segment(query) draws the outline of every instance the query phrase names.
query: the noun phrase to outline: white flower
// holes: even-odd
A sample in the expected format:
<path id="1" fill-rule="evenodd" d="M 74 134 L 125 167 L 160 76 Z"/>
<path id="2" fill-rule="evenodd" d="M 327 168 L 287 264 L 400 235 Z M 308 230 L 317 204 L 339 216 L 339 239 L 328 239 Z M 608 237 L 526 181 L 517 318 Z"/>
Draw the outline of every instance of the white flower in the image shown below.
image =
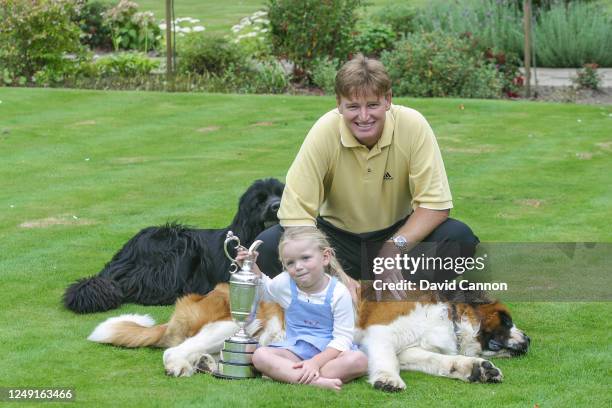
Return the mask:
<path id="1" fill-rule="evenodd" d="M 162 31 L 166 30 L 167 26 L 165 23 L 161 23 L 163 24 L 159 24 L 159 26 L 157 26 L 161 29 L 159 30 L 164 30 Z"/>
<path id="2" fill-rule="evenodd" d="M 195 26 L 192 28 L 193 32 L 201 32 L 205 30 L 205 27 L 203 26 Z"/>

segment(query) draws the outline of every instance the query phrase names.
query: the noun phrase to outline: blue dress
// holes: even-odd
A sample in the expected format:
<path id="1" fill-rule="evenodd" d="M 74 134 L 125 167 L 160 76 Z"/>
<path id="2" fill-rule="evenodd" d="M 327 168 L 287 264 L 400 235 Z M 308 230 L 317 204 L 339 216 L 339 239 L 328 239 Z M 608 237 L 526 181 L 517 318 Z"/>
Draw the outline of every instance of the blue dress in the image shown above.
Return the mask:
<path id="1" fill-rule="evenodd" d="M 273 343 L 268 346 L 288 349 L 299 357 L 304 360 L 310 359 L 324 350 L 333 338 L 333 313 L 331 305 L 332 296 L 336 285 L 337 278 L 332 276 L 326 295 L 325 300 L 323 304 L 315 304 L 298 299 L 297 287 L 294 280 L 290 278 L 291 296 L 292 296 L 290 305 L 285 311 L 286 340 L 282 342 Z"/>

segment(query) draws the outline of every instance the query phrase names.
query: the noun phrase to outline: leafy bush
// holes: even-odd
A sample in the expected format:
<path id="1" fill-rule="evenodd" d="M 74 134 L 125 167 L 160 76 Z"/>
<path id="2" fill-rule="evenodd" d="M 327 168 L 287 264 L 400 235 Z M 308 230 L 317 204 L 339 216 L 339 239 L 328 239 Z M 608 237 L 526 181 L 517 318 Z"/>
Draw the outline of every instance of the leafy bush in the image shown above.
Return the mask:
<path id="1" fill-rule="evenodd" d="M 516 4 L 515 0 L 466 0 L 461 2 L 453 1 L 438 1 L 425 8 L 421 9 L 416 20 L 418 30 L 429 32 L 439 30 L 450 34 L 461 35 L 468 33 L 477 39 L 484 47 L 522 55 L 524 38 L 522 24 L 522 11 Z"/>
<path id="2" fill-rule="evenodd" d="M 244 64 L 245 58 L 238 45 L 228 39 L 228 38 L 216 35 L 207 35 L 199 33 L 195 33 L 187 36 L 179 51 L 178 70 L 183 73 L 190 72 L 200 74 L 208 73 L 217 75 L 221 75 L 231 66 L 239 66 Z"/>
<path id="3" fill-rule="evenodd" d="M 430 33 L 416 33 L 410 34 L 403 40 L 396 44 L 395 50 L 383 53 L 382 60 L 387 68 L 392 81 L 394 94 L 400 96 L 449 97 L 490 98 L 501 97 L 503 85 L 502 75 L 489 63 L 484 59 L 481 52 L 468 38 L 456 36 L 438 32 Z"/>
<path id="4" fill-rule="evenodd" d="M 289 81 L 283 68 L 278 61 L 271 59 L 261 61 L 257 60 L 250 60 L 249 63 L 239 66 L 231 66 L 220 77 L 221 92 L 252 93 L 282 93 L 287 90 Z"/>
<path id="5" fill-rule="evenodd" d="M 404 3 L 397 3 L 395 4 L 388 4 L 376 12 L 373 16 L 374 21 L 390 25 L 393 31 L 398 34 L 406 34 L 415 31 L 416 27 L 416 23 L 415 21 L 417 14 L 416 9 L 411 5 Z"/>
<path id="6" fill-rule="evenodd" d="M 361 53 L 368 56 L 378 57 L 384 50 L 388 50 L 392 48 L 396 35 L 392 28 L 389 24 L 379 23 L 374 23 L 369 21 L 365 21 L 358 30 L 357 34 L 352 39 L 352 52 Z"/>
<path id="7" fill-rule="evenodd" d="M 584 64 L 582 69 L 577 71 L 577 76 L 573 80 L 576 86 L 581 89 L 587 89 L 598 90 L 601 84 L 601 78 L 597 70 L 599 65 L 592 63 L 590 64 Z"/>
<path id="8" fill-rule="evenodd" d="M 517 55 L 510 53 L 505 53 L 501 51 L 497 53 L 490 49 L 485 49 L 483 53 L 486 61 L 490 64 L 494 66 L 497 71 L 501 74 L 502 84 L 502 89 L 503 93 L 510 97 L 518 97 L 520 89 L 523 87 L 524 80 L 518 68 L 522 65 L 522 60 Z"/>
<path id="9" fill-rule="evenodd" d="M 81 38 L 82 43 L 92 49 L 99 49 L 108 50 L 112 49 L 112 40 L 110 28 L 104 22 L 103 15 L 111 6 L 99 0 L 90 1 L 84 0 L 80 0 L 81 6 L 74 20 L 78 23 L 83 34 Z"/>
<path id="10" fill-rule="evenodd" d="M 159 67 L 159 62 L 148 58 L 146 54 L 134 53 L 119 53 L 102 57 L 93 62 L 94 69 L 92 73 L 96 76 L 105 77 L 122 77 L 127 78 L 148 75 L 154 70 Z"/>
<path id="11" fill-rule="evenodd" d="M 344 59 L 348 57 L 351 46 L 351 36 L 357 19 L 356 10 L 362 4 L 362 0 L 268 0 L 268 10 L 273 48 L 276 54 L 291 61 L 295 64 L 294 75 L 299 78 L 303 78 L 312 67 L 315 60 L 324 57 Z"/>
<path id="12" fill-rule="evenodd" d="M 314 61 L 312 72 L 312 83 L 320 88 L 327 94 L 335 94 L 335 77 L 340 64 L 338 59 L 321 58 Z"/>
<path id="13" fill-rule="evenodd" d="M 600 5 L 578 2 L 572 2 L 566 6 L 562 3 L 557 3 L 542 12 L 535 27 L 535 36 L 536 61 L 539 66 L 556 67 L 579 67 L 586 63 L 594 62 L 602 66 L 612 66 L 612 18 L 606 14 Z"/>
<path id="14" fill-rule="evenodd" d="M 120 0 L 116 6 L 109 9 L 103 14 L 104 24 L 110 28 L 112 41 L 115 51 L 122 50 L 139 50 L 145 51 L 155 50 L 159 45 L 159 41 L 161 32 L 156 22 L 152 12 L 138 12 L 138 4 L 128 0 Z"/>
<path id="15" fill-rule="evenodd" d="M 270 22 L 267 17 L 267 12 L 259 10 L 247 17 L 242 18 L 240 22 L 231 28 L 233 41 L 239 45 L 245 55 L 260 59 L 265 59 L 272 54 L 272 46 L 269 33 L 270 29 Z"/>
<path id="16" fill-rule="evenodd" d="M 35 74 L 40 71 L 45 74 L 38 74 L 52 80 L 59 80 L 75 69 L 75 63 L 85 54 L 79 40 L 80 32 L 78 25 L 73 21 L 76 3 L 71 0 L 31 0 L 27 2 L 12 0 L 0 0 L 0 7 L 3 11 L 4 16 L 0 20 L 0 71 L 3 75 L 3 83 L 8 84 L 24 84 L 32 80 Z"/>

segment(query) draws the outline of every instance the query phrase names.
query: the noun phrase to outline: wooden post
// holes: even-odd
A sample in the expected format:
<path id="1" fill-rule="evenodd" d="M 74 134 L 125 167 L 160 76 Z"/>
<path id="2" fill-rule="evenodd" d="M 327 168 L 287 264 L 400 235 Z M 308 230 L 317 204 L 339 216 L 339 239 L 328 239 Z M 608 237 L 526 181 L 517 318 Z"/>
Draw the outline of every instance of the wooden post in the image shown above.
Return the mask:
<path id="1" fill-rule="evenodd" d="M 531 79 L 531 33 L 532 11 L 532 4 L 531 0 L 523 0 L 524 24 L 524 64 L 526 83 L 526 96 L 527 98 L 531 97 L 531 87 L 530 83 Z"/>
<path id="2" fill-rule="evenodd" d="M 174 69 L 173 62 L 172 36 L 173 35 L 172 26 L 172 0 L 165 0 L 166 16 L 165 15 L 166 27 L 166 70 L 167 70 L 166 74 L 168 82 L 170 83 L 173 77 L 173 73 Z"/>

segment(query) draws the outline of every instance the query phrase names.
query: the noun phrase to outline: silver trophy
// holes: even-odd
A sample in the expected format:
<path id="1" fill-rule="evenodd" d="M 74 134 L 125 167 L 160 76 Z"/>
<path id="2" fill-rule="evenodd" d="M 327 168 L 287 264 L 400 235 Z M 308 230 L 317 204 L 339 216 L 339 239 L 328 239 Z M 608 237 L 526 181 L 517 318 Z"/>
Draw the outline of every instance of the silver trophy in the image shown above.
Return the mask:
<path id="1" fill-rule="evenodd" d="M 225 340 L 215 376 L 222 378 L 238 379 L 253 378 L 258 375 L 252 363 L 252 356 L 257 346 L 258 342 L 245 332 L 245 327 L 254 320 L 259 301 L 260 285 L 260 277 L 251 270 L 255 257 L 253 252 L 264 242 L 259 240 L 255 241 L 248 250 L 249 255 L 243 262 L 242 268 L 239 267 L 235 259 L 228 254 L 228 243 L 236 241 L 235 249 L 241 247 L 239 238 L 229 231 L 224 244 L 225 255 L 233 262 L 230 268 L 231 277 L 229 283 L 230 310 L 233 321 L 239 326 L 239 330 L 232 336 Z"/>

